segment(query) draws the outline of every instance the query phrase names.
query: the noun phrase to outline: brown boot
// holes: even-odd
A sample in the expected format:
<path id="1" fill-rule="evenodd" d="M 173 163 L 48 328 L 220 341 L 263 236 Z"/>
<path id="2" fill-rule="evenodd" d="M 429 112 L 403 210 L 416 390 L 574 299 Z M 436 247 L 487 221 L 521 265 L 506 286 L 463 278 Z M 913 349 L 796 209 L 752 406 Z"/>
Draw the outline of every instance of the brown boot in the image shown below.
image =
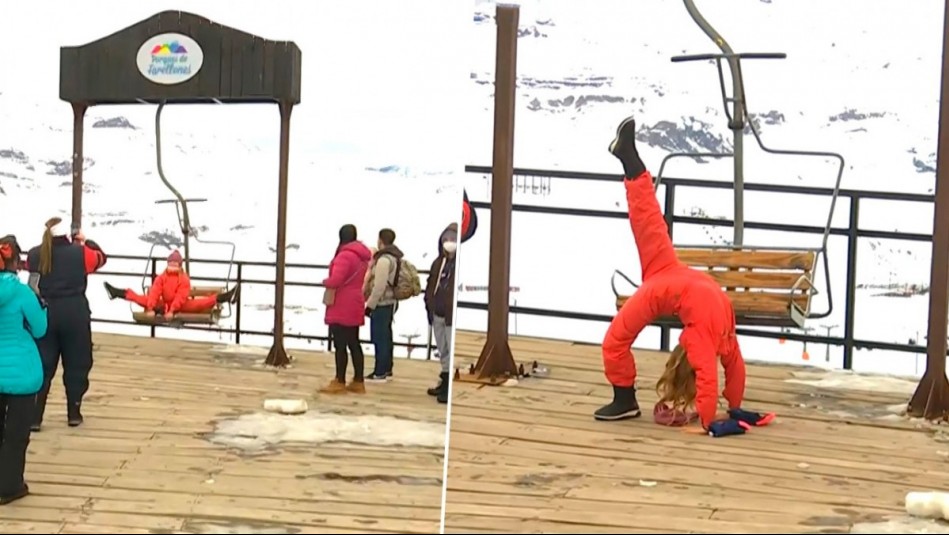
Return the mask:
<path id="1" fill-rule="evenodd" d="M 319 390 L 320 393 L 329 394 L 341 394 L 346 393 L 347 389 L 346 384 L 340 381 L 334 377 L 327 386 L 324 387 Z"/>
<path id="2" fill-rule="evenodd" d="M 366 392 L 365 385 L 365 381 L 359 381 L 354 380 L 350 384 L 345 387 L 349 392 L 359 394 L 365 394 Z"/>

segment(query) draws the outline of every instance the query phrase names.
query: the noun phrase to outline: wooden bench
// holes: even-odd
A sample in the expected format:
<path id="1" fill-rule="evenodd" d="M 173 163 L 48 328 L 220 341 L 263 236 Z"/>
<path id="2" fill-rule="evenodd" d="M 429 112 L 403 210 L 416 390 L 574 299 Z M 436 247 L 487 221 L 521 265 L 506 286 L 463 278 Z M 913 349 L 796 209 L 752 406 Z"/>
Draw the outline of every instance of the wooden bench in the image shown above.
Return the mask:
<path id="1" fill-rule="evenodd" d="M 139 311 L 133 312 L 133 321 L 139 324 L 148 325 L 200 324 L 203 325 L 216 325 L 220 319 L 221 311 L 221 307 L 219 303 L 211 309 L 208 313 L 179 313 L 173 320 L 160 316 L 149 316 L 143 311 Z M 190 291 L 190 297 L 201 297 L 218 294 L 225 292 L 227 288 L 206 286 L 193 286 Z M 147 294 L 148 288 L 144 288 Z"/>
<path id="2" fill-rule="evenodd" d="M 723 288 L 733 304 L 737 325 L 794 327 L 801 328 L 810 310 L 811 298 L 815 292 L 812 285 L 812 277 L 816 261 L 817 251 L 748 250 L 689 248 L 677 248 L 676 252 L 681 262 L 693 268 L 706 272 Z M 678 318 L 673 316 L 657 318 L 656 324 L 678 328 L 682 326 Z M 617 295 L 616 301 L 617 311 L 624 304 L 628 296 Z"/>
<path id="3" fill-rule="evenodd" d="M 220 311 L 217 307 L 211 311 L 203 314 L 193 313 L 179 313 L 172 319 L 162 316 L 148 316 L 145 312 L 141 311 L 133 312 L 133 319 L 136 323 L 144 325 L 154 325 L 173 326 L 176 324 L 191 324 L 214 325 L 218 322 Z"/>

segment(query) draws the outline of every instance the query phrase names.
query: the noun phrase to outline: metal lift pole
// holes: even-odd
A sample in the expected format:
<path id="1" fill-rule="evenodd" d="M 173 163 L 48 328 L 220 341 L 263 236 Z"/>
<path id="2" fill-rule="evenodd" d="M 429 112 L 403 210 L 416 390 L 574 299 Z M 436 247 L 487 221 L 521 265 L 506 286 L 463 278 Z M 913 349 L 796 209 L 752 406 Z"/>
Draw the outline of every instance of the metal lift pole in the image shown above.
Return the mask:
<path id="1" fill-rule="evenodd" d="M 184 243 L 184 257 L 185 271 L 190 274 L 190 237 L 191 227 L 187 201 L 182 195 L 167 179 L 163 171 L 162 158 L 161 133 L 161 116 L 166 102 L 163 99 L 159 104 L 156 113 L 155 124 L 156 146 L 156 157 L 158 174 L 165 186 L 174 194 L 181 206 L 181 217 L 179 221 L 182 230 Z"/>
<path id="2" fill-rule="evenodd" d="M 729 128 L 733 131 L 734 199 L 734 232 L 733 245 L 739 247 L 743 245 L 744 212 L 743 207 L 744 180 L 743 167 L 743 139 L 745 123 L 743 82 L 741 77 L 740 60 L 730 46 L 700 13 L 693 0 L 684 0 L 685 7 L 693 20 L 702 30 L 719 48 L 726 57 L 729 67 L 733 87 L 732 98 L 726 100 L 732 102 L 732 116 L 729 123 Z"/>

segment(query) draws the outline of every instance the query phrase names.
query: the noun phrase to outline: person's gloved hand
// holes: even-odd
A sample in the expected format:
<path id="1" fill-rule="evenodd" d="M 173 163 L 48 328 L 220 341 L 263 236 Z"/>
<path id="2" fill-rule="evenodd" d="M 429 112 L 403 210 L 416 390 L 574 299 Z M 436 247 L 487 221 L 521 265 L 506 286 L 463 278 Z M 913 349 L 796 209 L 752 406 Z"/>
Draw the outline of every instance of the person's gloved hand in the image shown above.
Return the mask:
<path id="1" fill-rule="evenodd" d="M 373 310 L 371 309 L 372 308 L 366 307 L 364 311 L 366 317 L 367 315 L 367 317 L 371 316 Z"/>
<path id="2" fill-rule="evenodd" d="M 707 429 L 709 436 L 716 438 L 732 435 L 737 435 L 744 434 L 751 426 L 744 422 L 733 419 L 729 419 L 725 420 L 719 420 L 711 423 Z"/>
<path id="3" fill-rule="evenodd" d="M 751 426 L 765 426 L 772 422 L 776 418 L 776 413 L 770 413 L 762 414 L 755 412 L 743 410 L 739 408 L 737 409 L 729 409 L 728 413 L 731 418 L 738 421 L 743 422 Z"/>

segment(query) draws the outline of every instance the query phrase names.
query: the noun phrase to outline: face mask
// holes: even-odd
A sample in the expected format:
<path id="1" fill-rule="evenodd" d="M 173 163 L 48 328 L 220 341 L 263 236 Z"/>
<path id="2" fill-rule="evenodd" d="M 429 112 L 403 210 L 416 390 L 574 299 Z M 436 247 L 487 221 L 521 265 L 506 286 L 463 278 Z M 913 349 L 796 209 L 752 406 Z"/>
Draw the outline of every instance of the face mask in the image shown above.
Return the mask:
<path id="1" fill-rule="evenodd" d="M 457 249 L 457 242 L 449 241 L 445 241 L 442 246 L 445 252 L 450 254 L 454 253 Z"/>

